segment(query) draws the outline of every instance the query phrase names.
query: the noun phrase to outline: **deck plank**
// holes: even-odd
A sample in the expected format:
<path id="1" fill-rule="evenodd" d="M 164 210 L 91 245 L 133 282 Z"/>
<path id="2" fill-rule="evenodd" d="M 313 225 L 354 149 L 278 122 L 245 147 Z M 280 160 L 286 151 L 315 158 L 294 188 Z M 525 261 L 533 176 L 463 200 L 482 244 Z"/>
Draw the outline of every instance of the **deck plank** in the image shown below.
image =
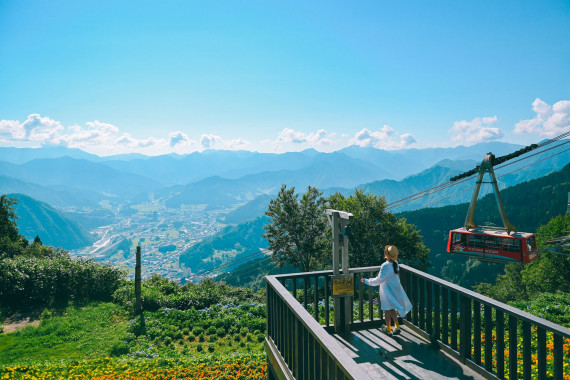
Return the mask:
<path id="1" fill-rule="evenodd" d="M 349 355 L 374 379 L 483 379 L 483 377 L 466 366 L 433 347 L 429 341 L 418 335 L 406 326 L 402 326 L 402 334 L 395 336 L 390 336 L 376 328 L 372 329 L 355 331 L 345 334 L 332 334 Z"/>

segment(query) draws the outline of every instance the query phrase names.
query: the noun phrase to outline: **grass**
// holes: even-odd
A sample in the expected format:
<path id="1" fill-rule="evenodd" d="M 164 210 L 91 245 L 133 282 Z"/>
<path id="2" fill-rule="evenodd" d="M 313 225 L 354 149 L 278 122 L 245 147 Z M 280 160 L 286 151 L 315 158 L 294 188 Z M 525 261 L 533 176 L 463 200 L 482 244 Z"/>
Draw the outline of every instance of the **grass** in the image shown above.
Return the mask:
<path id="1" fill-rule="evenodd" d="M 263 349 L 264 331 L 250 330 L 245 325 L 259 327 L 261 310 L 257 307 L 241 306 L 226 307 L 218 305 L 199 311 L 180 311 L 172 309 L 161 309 L 155 312 L 145 312 L 141 318 L 131 318 L 120 305 L 109 303 L 94 303 L 86 306 L 78 307 L 71 306 L 61 311 L 43 311 L 39 327 L 29 326 L 17 332 L 0 334 L 0 379 L 66 379 L 85 378 L 110 379 L 201 378 L 232 379 L 261 379 L 267 376 L 266 356 Z M 229 327 L 213 326 L 224 321 L 217 316 L 221 314 L 235 319 Z"/>
<path id="2" fill-rule="evenodd" d="M 0 335 L 0 366 L 34 363 L 47 361 L 96 358 L 107 356 L 114 345 L 119 344 L 127 333 L 127 324 L 128 318 L 120 306 L 110 303 L 99 303 L 81 307 L 69 307 L 59 314 L 46 311 L 42 314 L 40 326 L 36 327 L 30 326 L 14 333 Z"/>

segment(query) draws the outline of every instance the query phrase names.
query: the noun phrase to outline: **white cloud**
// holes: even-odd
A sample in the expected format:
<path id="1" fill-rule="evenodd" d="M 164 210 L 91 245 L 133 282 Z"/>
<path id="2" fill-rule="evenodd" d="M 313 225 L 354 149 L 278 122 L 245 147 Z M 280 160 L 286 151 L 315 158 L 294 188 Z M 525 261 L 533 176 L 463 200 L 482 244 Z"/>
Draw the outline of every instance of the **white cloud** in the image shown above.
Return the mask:
<path id="1" fill-rule="evenodd" d="M 237 138 L 239 139 L 236 139 L 224 142 L 224 148 L 232 150 L 235 150 L 244 149 L 250 146 L 251 144 L 250 142 L 242 138 Z"/>
<path id="2" fill-rule="evenodd" d="M 130 150 L 135 150 L 138 148 L 144 149 L 149 148 L 155 148 L 164 149 L 169 145 L 167 140 L 163 139 L 158 139 L 154 137 L 150 137 L 145 139 L 139 139 L 133 138 L 129 133 L 124 133 L 119 137 L 110 142 L 109 147 L 114 147 L 127 148 Z"/>
<path id="3" fill-rule="evenodd" d="M 19 121 L 9 120 L 0 120 L 0 137 L 8 140 L 19 139 L 23 138 L 24 134 L 23 129 L 21 126 Z"/>
<path id="4" fill-rule="evenodd" d="M 482 142 L 495 140 L 503 137 L 505 135 L 496 127 L 491 126 L 497 122 L 497 116 L 491 117 L 479 117 L 475 118 L 471 121 L 461 120 L 463 121 L 456 121 L 453 126 L 449 131 L 452 136 L 452 141 L 459 143 L 473 144 Z"/>
<path id="5" fill-rule="evenodd" d="M 407 147 L 416 142 L 415 138 L 411 134 L 407 133 L 400 135 L 397 134 L 394 129 L 387 125 L 384 125 L 380 131 L 372 131 L 366 128 L 363 129 L 355 134 L 353 138 L 350 138 L 349 145 L 357 145 L 361 147 L 372 147 L 380 149 L 402 149 Z"/>
<path id="6" fill-rule="evenodd" d="M 179 131 L 169 133 L 168 138 L 157 138 L 152 136 L 144 139 L 138 139 L 127 133 L 120 133 L 119 128 L 111 124 L 102 122 L 98 120 L 87 122 L 83 125 L 72 125 L 66 129 L 60 122 L 37 114 L 30 114 L 24 122 L 9 120 L 0 120 L 0 140 L 4 143 L 24 143 L 28 146 L 47 145 L 58 145 L 81 149 L 99 154 L 111 154 L 133 152 L 153 154 L 164 154 L 173 152 L 186 153 L 191 151 L 190 147 L 194 145 L 195 141 L 189 139 L 187 135 Z"/>
<path id="7" fill-rule="evenodd" d="M 86 122 L 86 127 L 82 127 L 78 125 L 74 125 L 68 128 L 71 133 L 57 137 L 50 142 L 59 144 L 63 143 L 69 147 L 84 149 L 91 146 L 106 145 L 110 144 L 119 130 L 116 126 L 96 120 L 95 122 Z"/>
<path id="8" fill-rule="evenodd" d="M 169 133 L 169 145 L 170 147 L 181 146 L 190 146 L 194 144 L 194 141 L 189 138 L 186 134 L 180 131 L 175 131 L 177 132 L 173 132 Z"/>
<path id="9" fill-rule="evenodd" d="M 212 148 L 217 144 L 221 142 L 222 142 L 222 138 L 218 136 L 210 134 L 202 134 L 200 140 L 200 145 L 205 148 L 208 149 L 208 148 Z"/>
<path id="10" fill-rule="evenodd" d="M 43 144 L 48 144 L 53 142 L 64 129 L 60 122 L 54 120 L 47 117 L 42 117 L 38 114 L 30 114 L 24 122 L 9 120 L 0 120 L 0 136 L 1 136 L 8 140 L 23 141 L 30 141 L 39 142 Z"/>
<path id="11" fill-rule="evenodd" d="M 38 114 L 30 114 L 24 122 L 13 120 L 0 120 L 0 141 L 4 144 L 18 144 L 23 146 L 58 145 L 80 149 L 97 154 L 103 155 L 135 152 L 152 155 L 174 153 L 184 154 L 204 148 L 229 149 L 246 149 L 252 146 L 251 142 L 241 138 L 226 140 L 219 136 L 211 134 L 202 134 L 199 141 L 194 140 L 181 130 L 170 132 L 164 138 L 152 136 L 140 139 L 120 130 L 117 126 L 97 120 L 88 122 L 83 125 L 73 125 L 66 128 L 59 122 L 47 117 L 43 117 Z M 326 132 L 321 131 L 310 135 L 316 140 L 323 140 Z"/>
<path id="12" fill-rule="evenodd" d="M 530 133 L 534 133 L 540 136 L 551 137 L 567 132 L 570 128 L 570 101 L 566 100 L 560 101 L 551 106 L 537 97 L 532 104 L 532 109 L 536 114 L 536 118 L 521 121 L 515 125 L 514 133 L 519 134 Z"/>
<path id="13" fill-rule="evenodd" d="M 316 132 L 312 132 L 308 134 L 301 132 L 288 128 L 284 128 L 279 134 L 276 143 L 278 145 L 282 143 L 305 144 L 309 144 L 313 146 L 329 145 L 335 142 L 330 138 L 335 136 L 335 134 L 331 134 L 329 138 L 329 132 L 323 129 L 320 129 Z"/>

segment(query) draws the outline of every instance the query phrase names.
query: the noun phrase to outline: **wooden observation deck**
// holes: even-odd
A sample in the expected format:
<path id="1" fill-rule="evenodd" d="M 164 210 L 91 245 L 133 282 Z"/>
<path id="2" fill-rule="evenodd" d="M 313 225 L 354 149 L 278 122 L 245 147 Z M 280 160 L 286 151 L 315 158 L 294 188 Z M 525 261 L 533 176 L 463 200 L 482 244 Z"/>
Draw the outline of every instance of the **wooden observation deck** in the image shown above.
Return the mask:
<path id="1" fill-rule="evenodd" d="M 479 378 L 538 379 L 552 379 L 561 380 L 570 378 L 570 365 L 566 347 L 570 344 L 570 330 L 402 264 L 399 277 L 414 307 L 402 322 L 402 334 L 392 337 L 380 331 L 383 319 L 377 299 L 377 288 L 363 286 L 358 279 L 377 275 L 379 267 L 356 268 L 349 271 L 355 275 L 355 290 L 352 305 L 353 317 L 350 323 L 350 332 L 336 334 L 332 325 L 331 278 L 332 271 L 310 272 L 266 277 L 267 295 L 267 334 L 265 343 L 268 360 L 270 379 L 471 379 Z"/>

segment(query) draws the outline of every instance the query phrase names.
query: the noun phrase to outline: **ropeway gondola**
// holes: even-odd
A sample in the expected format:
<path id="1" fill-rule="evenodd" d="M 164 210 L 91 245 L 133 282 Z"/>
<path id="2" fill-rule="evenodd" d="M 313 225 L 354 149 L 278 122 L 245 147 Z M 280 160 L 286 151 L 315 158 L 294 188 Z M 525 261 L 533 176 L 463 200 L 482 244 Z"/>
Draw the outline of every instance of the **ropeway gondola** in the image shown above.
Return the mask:
<path id="1" fill-rule="evenodd" d="M 497 163 L 494 154 L 488 153 L 482 163 L 475 169 L 464 174 L 470 175 L 478 172 L 478 176 L 466 218 L 464 227 L 458 228 L 450 231 L 447 247 L 447 252 L 466 256 L 484 261 L 498 263 L 520 262 L 529 263 L 538 258 L 535 236 L 533 233 L 517 232 L 517 228 L 509 222 L 504 209 L 493 168 Z M 497 205 L 505 228 L 479 226 L 472 220 L 479 192 L 485 172 L 489 174 L 494 191 Z M 452 177 L 452 181 L 465 176 Z"/>

